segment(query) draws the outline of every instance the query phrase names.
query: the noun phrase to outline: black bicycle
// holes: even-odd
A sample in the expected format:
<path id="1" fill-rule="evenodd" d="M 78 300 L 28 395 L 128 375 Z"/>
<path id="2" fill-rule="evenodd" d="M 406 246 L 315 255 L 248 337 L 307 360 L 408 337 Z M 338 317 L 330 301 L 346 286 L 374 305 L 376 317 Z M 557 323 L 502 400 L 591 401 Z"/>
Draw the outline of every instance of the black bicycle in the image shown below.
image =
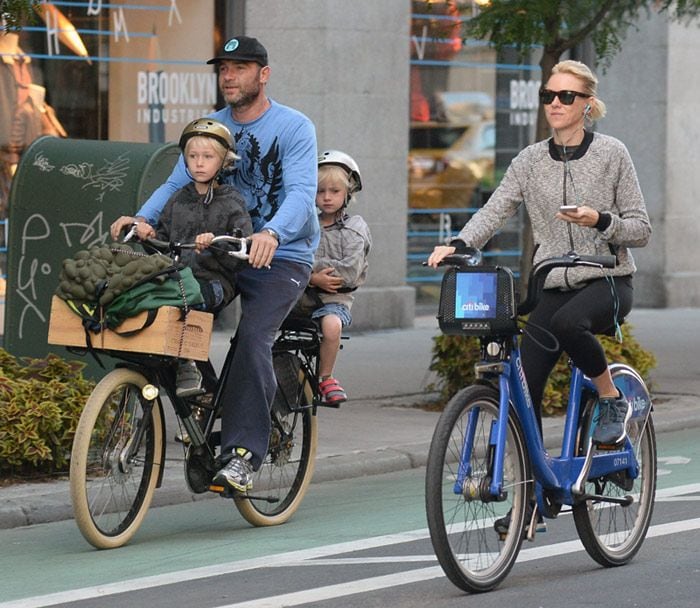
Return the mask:
<path id="1" fill-rule="evenodd" d="M 278 389 L 271 408 L 271 433 L 267 455 L 253 479 L 253 491 L 244 494 L 210 484 L 213 476 L 221 465 L 216 454 L 221 432 L 216 429 L 222 406 L 222 389 L 229 374 L 237 340 L 233 337 L 219 376 L 210 361 L 198 362 L 206 392 L 196 397 L 179 398 L 176 393 L 177 357 L 120 351 L 102 351 L 120 360 L 116 367 L 102 378 L 89 397 L 79 421 L 72 447 L 70 470 L 71 497 L 77 525 L 88 542 L 100 549 L 121 547 L 133 537 L 146 515 L 156 488 L 161 485 L 166 454 L 163 396 L 168 398 L 188 439 L 185 445 L 185 479 L 193 493 L 215 492 L 234 501 L 242 516 L 253 526 L 271 526 L 286 522 L 298 509 L 313 475 L 317 445 L 316 407 L 322 403 L 318 389 L 318 356 L 321 337 L 317 325 L 310 320 L 289 318 L 284 322 L 273 348 L 273 362 L 278 381 Z M 212 247 L 227 241 L 236 247 L 230 254 L 245 259 L 247 243 L 244 238 L 215 237 Z M 182 250 L 194 245 L 145 240 L 148 244 L 177 258 Z"/>

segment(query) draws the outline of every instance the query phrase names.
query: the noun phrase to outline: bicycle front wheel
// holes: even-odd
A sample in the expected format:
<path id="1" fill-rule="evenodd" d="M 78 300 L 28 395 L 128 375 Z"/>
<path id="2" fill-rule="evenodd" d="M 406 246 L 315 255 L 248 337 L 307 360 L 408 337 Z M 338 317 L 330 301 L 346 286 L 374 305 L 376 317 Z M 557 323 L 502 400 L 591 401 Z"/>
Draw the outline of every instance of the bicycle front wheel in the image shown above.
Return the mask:
<path id="1" fill-rule="evenodd" d="M 117 548 L 128 542 L 139 528 L 150 505 L 162 466 L 163 440 L 163 427 L 161 409 L 156 405 L 145 412 L 140 401 L 140 391 L 147 381 L 140 373 L 127 369 L 115 369 L 106 375 L 97 385 L 88 399 L 78 424 L 71 453 L 70 472 L 71 497 L 77 525 L 87 541 L 99 549 Z"/>
<path id="2" fill-rule="evenodd" d="M 266 458 L 253 477 L 253 488 L 249 494 L 235 496 L 236 505 L 244 519 L 254 526 L 273 526 L 286 522 L 298 509 L 313 476 L 317 445 L 317 419 L 312 407 L 313 391 L 303 369 L 297 364 L 296 380 L 286 391 L 282 385 L 271 409 L 271 437 Z M 286 392 L 286 398 L 280 399 L 280 391 Z"/>
<path id="3" fill-rule="evenodd" d="M 655 432 L 651 413 L 632 418 L 628 426 L 628 437 L 632 443 L 639 469 L 637 477 L 633 479 L 623 471 L 588 480 L 584 491 L 588 494 L 622 499 L 632 498 L 631 504 L 625 505 L 591 499 L 573 506 L 573 516 L 578 534 L 588 554 L 597 562 L 607 568 L 623 565 L 630 561 L 642 546 L 651 520 L 655 497 L 657 469 L 657 458 Z M 647 411 L 651 406 L 651 400 L 646 387 L 635 371 L 626 366 L 618 365 L 611 368 L 616 386 L 620 389 L 631 404 L 647 404 Z M 588 406 L 582 422 L 584 430 L 591 424 L 592 408 Z"/>
<path id="4" fill-rule="evenodd" d="M 516 560 L 524 535 L 526 506 L 531 486 L 524 441 L 519 423 L 512 413 L 509 417 L 506 436 L 503 478 L 503 500 L 494 501 L 487 491 L 493 474 L 494 424 L 499 415 L 499 395 L 496 389 L 485 386 L 470 386 L 454 396 L 440 417 L 431 442 L 426 471 L 426 509 L 431 540 L 440 564 L 450 581 L 464 591 L 481 592 L 493 589 L 506 577 Z M 503 541 L 494 528 L 494 521 L 509 513 L 512 520 Z"/>

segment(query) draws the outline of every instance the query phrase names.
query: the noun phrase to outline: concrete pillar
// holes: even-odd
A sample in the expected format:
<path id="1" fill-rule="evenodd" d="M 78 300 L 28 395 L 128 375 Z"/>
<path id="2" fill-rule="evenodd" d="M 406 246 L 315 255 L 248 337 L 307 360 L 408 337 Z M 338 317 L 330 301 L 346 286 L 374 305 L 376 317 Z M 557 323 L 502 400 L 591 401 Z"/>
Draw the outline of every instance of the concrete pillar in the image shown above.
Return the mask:
<path id="1" fill-rule="evenodd" d="M 409 103 L 409 36 L 410 0 L 323 0 L 257 0 L 246 3 L 246 33 L 259 38 L 268 50 L 272 71 L 268 91 L 272 98 L 298 109 L 310 117 L 316 125 L 319 150 L 330 148 L 341 149 L 354 156 L 361 169 L 363 188 L 350 212 L 362 215 L 371 227 L 373 242 L 367 285 L 356 292 L 356 303 L 353 308 L 353 330 L 413 326 L 415 291 L 406 285 L 407 163 Z"/>
<path id="2" fill-rule="evenodd" d="M 639 269 L 635 280 L 635 307 L 679 307 L 700 305 L 700 273 L 697 262 L 700 257 L 700 177 L 697 141 L 700 134 L 700 81 L 694 77 L 696 59 L 700 51 L 700 40 L 696 22 L 686 26 L 669 22 L 665 16 L 652 13 L 650 17 L 643 17 L 637 22 L 638 30 L 631 29 L 623 42 L 623 47 L 605 73 L 599 69 L 600 95 L 608 106 L 608 116 L 599 123 L 599 130 L 619 138 L 626 144 L 634 161 L 654 231 L 649 246 L 632 251 Z"/>

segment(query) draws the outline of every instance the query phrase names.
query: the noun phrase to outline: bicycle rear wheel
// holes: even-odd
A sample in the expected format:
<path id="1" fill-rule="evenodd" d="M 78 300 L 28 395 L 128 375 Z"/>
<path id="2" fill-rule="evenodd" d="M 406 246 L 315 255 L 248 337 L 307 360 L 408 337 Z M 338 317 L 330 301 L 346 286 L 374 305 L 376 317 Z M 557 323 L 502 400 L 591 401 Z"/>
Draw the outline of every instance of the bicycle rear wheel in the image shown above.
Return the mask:
<path id="1" fill-rule="evenodd" d="M 643 544 L 652 516 L 656 489 L 657 457 L 654 425 L 649 411 L 651 399 L 644 383 L 634 370 L 624 365 L 614 365 L 611 369 L 616 386 L 622 391 L 634 410 L 633 417 L 628 425 L 628 437 L 632 443 L 639 468 L 639 475 L 634 480 L 624 471 L 589 480 L 584 484 L 586 493 L 618 498 L 633 497 L 633 502 L 627 506 L 603 501 L 588 500 L 573 506 L 573 516 L 578 534 L 588 554 L 597 562 L 607 568 L 626 564 L 634 557 Z M 583 418 L 583 429 L 587 430 L 591 425 L 592 409 L 589 405 Z"/>
<path id="2" fill-rule="evenodd" d="M 465 591 L 481 592 L 493 589 L 506 577 L 516 560 L 524 535 L 526 506 L 531 487 L 524 441 L 519 423 L 513 414 L 509 415 L 504 464 L 504 485 L 505 500 L 496 502 L 486 497 L 493 466 L 493 425 L 499 414 L 499 395 L 496 389 L 485 386 L 470 386 L 454 396 L 440 417 L 431 442 L 426 471 L 426 510 L 431 540 L 440 564 L 450 581 Z M 506 538 L 502 542 L 493 527 L 496 520 L 511 511 L 511 522 Z M 466 453 L 465 446 L 470 446 L 470 453 Z"/>
<path id="3" fill-rule="evenodd" d="M 244 519 L 254 526 L 273 526 L 286 522 L 298 509 L 313 476 L 317 445 L 317 420 L 313 406 L 313 391 L 304 371 L 297 359 L 294 365 L 295 375 L 286 382 L 278 377 L 279 386 L 278 393 L 271 409 L 271 433 L 268 452 L 262 465 L 253 475 L 253 488 L 248 495 L 237 495 L 235 499 L 236 505 Z"/>
<path id="4" fill-rule="evenodd" d="M 96 386 L 88 399 L 78 424 L 71 451 L 70 474 L 71 497 L 77 525 L 87 541 L 97 548 L 106 549 L 122 546 L 131 539 L 141 524 L 150 505 L 162 465 L 163 443 L 163 426 L 161 410 L 158 404 L 145 413 L 139 397 L 141 389 L 148 381 L 138 372 L 127 369 L 115 369 L 107 374 Z"/>

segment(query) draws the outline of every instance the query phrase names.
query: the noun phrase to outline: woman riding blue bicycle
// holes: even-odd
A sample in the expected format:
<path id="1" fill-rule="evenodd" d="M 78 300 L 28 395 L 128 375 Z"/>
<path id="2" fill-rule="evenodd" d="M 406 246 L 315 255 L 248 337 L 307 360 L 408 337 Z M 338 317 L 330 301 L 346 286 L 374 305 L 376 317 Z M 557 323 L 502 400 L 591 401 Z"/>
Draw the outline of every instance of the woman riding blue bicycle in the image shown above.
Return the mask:
<path id="1" fill-rule="evenodd" d="M 646 246 L 652 231 L 633 164 L 625 146 L 615 138 L 586 130 L 586 123 L 605 116 L 605 105 L 597 96 L 597 79 L 588 67 L 578 61 L 564 61 L 556 65 L 540 96 L 553 137 L 529 146 L 513 160 L 496 191 L 448 245 L 435 247 L 427 262 L 434 268 L 443 263 L 460 265 L 452 254 L 475 254 L 524 203 L 533 228 L 535 277 L 541 277 L 529 286 L 527 303 L 517 306 L 517 314 L 530 313 L 526 330 L 510 348 L 506 339 L 519 331 L 500 329 L 499 339 L 489 341 L 484 321 L 462 323 L 470 335 L 482 335 L 482 382 L 458 392 L 445 409 L 433 435 L 426 476 L 426 500 L 431 538 L 442 567 L 454 583 L 467 591 L 490 590 L 505 576 L 517 557 L 523 532 L 531 540 L 543 516 L 555 517 L 564 504 L 572 507 L 580 538 L 589 553 L 604 566 L 621 565 L 631 559 L 641 545 L 651 516 L 655 483 L 655 446 L 648 391 L 634 369 L 608 364 L 604 350 L 595 335 L 615 330 L 632 308 L 632 276 L 637 267 L 628 248 Z M 541 404 L 547 379 L 564 350 L 570 357 L 573 367 L 561 458 L 550 458 L 542 444 Z M 643 403 L 643 416 L 632 410 L 629 401 Z M 493 528 L 502 542 L 497 545 L 484 527 Z"/>
<path id="2" fill-rule="evenodd" d="M 598 444 L 619 444 L 623 439 L 631 408 L 613 384 L 604 351 L 595 334 L 614 329 L 631 310 L 633 297 L 632 276 L 637 267 L 628 248 L 646 246 L 651 234 L 651 227 L 634 167 L 626 147 L 615 138 L 586 130 L 586 124 L 605 116 L 605 105 L 597 96 L 597 79 L 588 67 L 580 62 L 568 60 L 556 65 L 540 96 L 553 137 L 525 148 L 512 162 L 499 186 L 484 207 L 477 212 L 449 245 L 435 247 L 427 263 L 434 268 L 446 256 L 469 247 L 482 248 L 491 237 L 524 202 L 532 225 L 534 241 L 534 263 L 572 251 L 585 255 L 615 254 L 617 261 L 616 268 L 603 271 L 596 268 L 559 268 L 550 273 L 528 322 L 555 335 L 560 346 L 559 350 L 548 350 L 530 335 L 523 336 L 522 349 L 524 371 L 541 428 L 541 403 L 547 379 L 563 350 L 593 382 L 599 394 L 600 417 L 592 439 Z"/>
<path id="3" fill-rule="evenodd" d="M 591 379 L 599 395 L 598 419 L 593 432 L 593 442 L 598 445 L 619 445 L 624 439 L 632 408 L 614 385 L 603 347 L 594 334 L 616 329 L 631 309 L 633 297 L 632 276 L 636 269 L 629 247 L 646 246 L 651 234 L 651 227 L 634 167 L 626 147 L 617 139 L 587 130 L 585 124 L 605 116 L 605 105 L 597 96 L 597 79 L 588 67 L 580 62 L 568 60 L 556 65 L 540 96 L 553 137 L 525 148 L 512 162 L 499 186 L 485 205 L 469 221 L 449 245 L 435 247 L 427 263 L 434 268 L 448 255 L 465 251 L 467 247 L 481 248 L 524 202 L 531 222 L 534 241 L 534 263 L 572 251 L 582 255 L 615 255 L 618 260 L 614 269 L 582 267 L 556 269 L 549 274 L 537 304 L 529 318 L 530 327 L 555 335 L 559 348 L 547 348 L 530 332 L 524 334 L 521 345 L 523 368 L 541 432 L 541 403 L 548 378 L 563 350 L 569 355 L 574 365 Z M 507 516 L 495 522 L 497 531 L 506 531 L 511 519 Z"/>

